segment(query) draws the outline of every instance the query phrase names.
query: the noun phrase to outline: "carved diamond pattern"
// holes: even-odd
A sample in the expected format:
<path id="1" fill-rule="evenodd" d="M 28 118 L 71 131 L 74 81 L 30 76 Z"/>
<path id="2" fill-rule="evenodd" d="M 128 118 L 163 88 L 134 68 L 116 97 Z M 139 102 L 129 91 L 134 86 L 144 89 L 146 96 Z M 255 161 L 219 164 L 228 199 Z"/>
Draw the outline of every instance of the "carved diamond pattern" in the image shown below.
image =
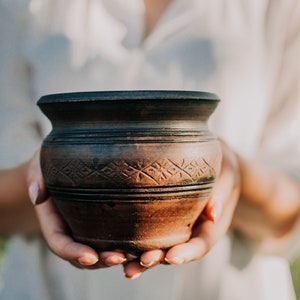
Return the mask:
<path id="1" fill-rule="evenodd" d="M 210 178 L 215 176 L 215 171 L 204 159 L 192 160 L 188 161 L 183 159 L 177 161 L 169 159 L 165 159 L 132 161 L 119 160 L 105 164 L 97 159 L 95 159 L 89 164 L 79 159 L 75 159 L 67 162 L 54 162 L 47 167 L 46 174 L 51 181 L 56 180 L 60 175 L 75 185 L 83 181 L 87 183 L 95 182 L 99 183 L 99 187 L 108 183 L 118 186 L 126 186 L 130 185 L 137 186 L 151 186 L 155 185 L 159 186 L 179 184 L 183 182 L 191 184 L 197 183 L 203 179 Z"/>

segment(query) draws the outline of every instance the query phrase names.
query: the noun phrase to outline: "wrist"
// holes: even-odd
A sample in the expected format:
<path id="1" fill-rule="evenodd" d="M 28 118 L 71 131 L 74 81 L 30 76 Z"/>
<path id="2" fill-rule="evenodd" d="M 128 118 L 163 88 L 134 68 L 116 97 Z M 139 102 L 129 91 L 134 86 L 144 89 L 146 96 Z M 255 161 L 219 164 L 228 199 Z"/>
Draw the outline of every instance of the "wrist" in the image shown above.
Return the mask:
<path id="1" fill-rule="evenodd" d="M 269 237 L 273 237 L 278 238 L 290 233 L 299 216 L 300 208 L 300 188 L 289 176 L 280 170 L 276 169 L 269 165 L 264 164 L 260 162 L 256 162 L 237 156 L 241 177 L 241 196 L 237 207 L 234 225 L 237 224 L 245 231 L 249 232 L 253 229 L 246 227 L 257 227 L 252 237 L 262 239 Z"/>

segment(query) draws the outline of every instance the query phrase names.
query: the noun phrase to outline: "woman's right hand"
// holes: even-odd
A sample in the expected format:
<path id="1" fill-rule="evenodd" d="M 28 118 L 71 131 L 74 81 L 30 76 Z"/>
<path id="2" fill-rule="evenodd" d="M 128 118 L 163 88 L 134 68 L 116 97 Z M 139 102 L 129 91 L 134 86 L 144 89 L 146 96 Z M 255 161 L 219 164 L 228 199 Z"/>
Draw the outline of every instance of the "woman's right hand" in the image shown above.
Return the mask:
<path id="1" fill-rule="evenodd" d="M 79 268 L 85 268 L 92 269 L 108 267 L 118 265 L 123 263 L 127 260 L 125 254 L 120 251 L 109 251 L 98 253 L 92 248 L 86 245 L 77 242 L 71 237 L 69 229 L 56 208 L 51 198 L 47 193 L 43 179 L 40 166 L 40 151 L 37 151 L 33 157 L 29 165 L 28 170 L 27 180 L 29 188 L 29 195 L 36 212 L 42 233 L 51 251 L 61 258 L 69 262 L 73 265 Z"/>

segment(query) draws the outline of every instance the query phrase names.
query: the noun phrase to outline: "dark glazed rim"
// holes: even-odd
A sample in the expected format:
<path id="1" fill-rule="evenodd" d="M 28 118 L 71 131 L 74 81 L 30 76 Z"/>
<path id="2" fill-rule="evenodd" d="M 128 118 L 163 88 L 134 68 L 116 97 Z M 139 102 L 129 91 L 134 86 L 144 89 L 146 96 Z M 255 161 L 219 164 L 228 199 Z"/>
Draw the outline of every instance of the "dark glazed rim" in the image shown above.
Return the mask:
<path id="1" fill-rule="evenodd" d="M 173 90 L 118 90 L 114 91 L 95 91 L 75 92 L 61 93 L 45 95 L 40 98 L 37 103 L 38 105 L 43 104 L 54 103 L 77 102 L 100 101 L 115 100 L 119 101 L 128 100 L 162 100 L 160 99 L 169 100 L 180 100 L 184 99 L 195 100 L 206 100 L 214 102 L 220 101 L 219 97 L 214 93 L 199 91 Z"/>

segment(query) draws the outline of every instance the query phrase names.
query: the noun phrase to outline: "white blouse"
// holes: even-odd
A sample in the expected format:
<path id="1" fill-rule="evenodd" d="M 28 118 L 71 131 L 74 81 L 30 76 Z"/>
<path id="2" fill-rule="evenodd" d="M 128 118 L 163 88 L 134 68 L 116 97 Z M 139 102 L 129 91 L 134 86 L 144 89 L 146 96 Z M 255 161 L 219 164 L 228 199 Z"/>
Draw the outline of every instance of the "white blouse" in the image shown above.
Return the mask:
<path id="1" fill-rule="evenodd" d="M 279 1 L 273 0 L 229 1 L 174 0 L 149 36 L 144 37 L 143 1 L 139 0 L 23 0 L 0 0 L 0 166 L 8 167 L 30 157 L 51 127 L 34 104 L 39 97 L 48 93 L 95 90 L 144 89 L 165 89 L 200 90 L 216 93 L 222 101 L 210 120 L 210 129 L 245 157 L 259 159 L 284 169 L 300 180 L 300 84 L 300 62 L 297 58 L 300 51 L 300 2 L 296 0 Z M 286 257 L 294 254 L 299 247 L 296 242 L 286 241 L 276 255 L 253 251 L 256 246 L 244 237 L 233 237 L 228 234 L 204 259 L 181 266 L 159 266 L 147 271 L 136 281 L 125 280 L 119 268 L 86 271 L 78 270 L 55 256 L 49 251 L 40 237 L 16 237 L 11 241 L 5 263 L 0 299 L 67 299 L 142 299 L 269 300 L 293 300 L 294 296 Z"/>

